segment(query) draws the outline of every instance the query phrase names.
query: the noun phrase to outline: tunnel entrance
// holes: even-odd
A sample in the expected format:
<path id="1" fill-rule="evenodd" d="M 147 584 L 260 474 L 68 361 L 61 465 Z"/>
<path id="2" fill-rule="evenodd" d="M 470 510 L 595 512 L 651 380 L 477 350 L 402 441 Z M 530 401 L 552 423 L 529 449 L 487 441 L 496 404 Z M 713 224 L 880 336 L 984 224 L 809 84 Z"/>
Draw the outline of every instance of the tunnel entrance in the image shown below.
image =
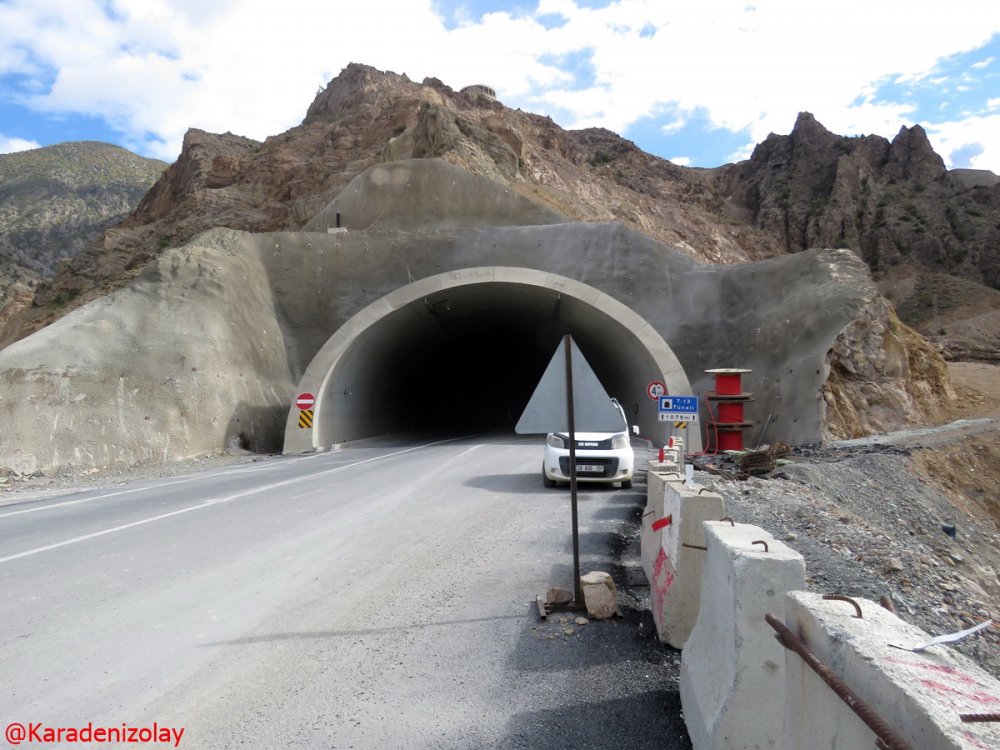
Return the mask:
<path id="1" fill-rule="evenodd" d="M 669 427 L 657 421 L 657 405 L 644 394 L 649 380 L 664 379 L 672 393 L 691 393 L 689 383 L 669 347 L 647 323 L 621 303 L 591 287 L 566 278 L 527 269 L 493 268 L 459 271 L 425 279 L 402 288 L 364 309 L 339 329 L 315 357 L 299 385 L 301 390 L 317 394 L 316 415 L 312 431 L 297 428 L 297 412 L 293 407 L 286 426 L 285 453 L 327 449 L 333 445 L 367 437 L 417 430 L 432 430 L 458 434 L 512 429 L 564 334 L 571 334 L 610 395 L 622 402 L 631 423 L 640 425 L 641 435 L 662 443 Z"/>

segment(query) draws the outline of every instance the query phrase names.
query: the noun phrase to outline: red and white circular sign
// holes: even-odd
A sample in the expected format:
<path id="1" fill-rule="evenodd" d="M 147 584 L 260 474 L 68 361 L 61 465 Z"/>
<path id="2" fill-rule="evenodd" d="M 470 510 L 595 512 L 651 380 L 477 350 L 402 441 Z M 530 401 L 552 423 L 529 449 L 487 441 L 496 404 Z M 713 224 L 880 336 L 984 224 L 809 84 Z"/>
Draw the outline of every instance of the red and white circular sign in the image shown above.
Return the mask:
<path id="1" fill-rule="evenodd" d="M 306 392 L 297 396 L 296 401 L 296 406 L 301 410 L 312 409 L 315 404 L 315 398 L 314 394 Z"/>
<path id="2" fill-rule="evenodd" d="M 666 384 L 661 381 L 656 380 L 649 383 L 647 387 L 647 396 L 654 401 L 658 401 L 660 397 L 667 394 Z"/>

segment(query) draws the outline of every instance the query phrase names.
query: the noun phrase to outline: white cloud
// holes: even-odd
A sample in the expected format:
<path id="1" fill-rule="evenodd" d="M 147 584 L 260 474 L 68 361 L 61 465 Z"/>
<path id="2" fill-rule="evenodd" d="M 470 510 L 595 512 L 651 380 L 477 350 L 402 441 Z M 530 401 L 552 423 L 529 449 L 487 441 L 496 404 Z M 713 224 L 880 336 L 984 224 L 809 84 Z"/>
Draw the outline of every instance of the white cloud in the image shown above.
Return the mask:
<path id="1" fill-rule="evenodd" d="M 982 150 L 970 158 L 969 168 L 984 169 L 1000 174 L 1000 114 L 984 116 L 975 116 L 959 121 L 923 125 L 934 148 L 942 157 L 950 169 L 954 164 L 953 155 L 974 145 Z"/>
<path id="2" fill-rule="evenodd" d="M 533 14 L 493 12 L 478 20 L 467 13 L 458 27 L 448 30 L 430 0 L 373 0 L 351 5 L 305 0 L 76 0 L 7 0 L 0 5 L 0 73 L 18 72 L 45 82 L 42 92 L 27 98 L 33 108 L 53 113 L 81 112 L 105 117 L 125 135 L 128 146 L 168 160 L 176 156 L 184 130 L 192 126 L 216 132 L 231 131 L 260 139 L 299 123 L 317 90 L 352 60 L 409 75 L 414 81 L 432 75 L 457 88 L 474 82 L 493 85 L 502 101 L 554 116 L 566 127 L 602 126 L 621 132 L 640 119 L 670 111 L 674 123 L 698 114 L 710 127 L 749 133 L 748 149 L 771 132 L 788 132 L 798 111 L 809 111 L 834 132 L 894 134 L 915 112 L 912 101 L 880 101 L 874 95 L 881 83 L 905 85 L 941 75 L 934 66 L 945 57 L 980 48 L 1000 29 L 1000 4 L 982 4 L 980 0 L 951 0 L 948 17 L 975 21 L 949 24 L 900 0 L 875 3 L 850 0 L 824 5 L 788 0 L 677 0 L 618 0 L 603 8 L 580 8 L 574 0 L 539 0 Z M 572 75 L 551 62 L 565 56 L 589 55 L 593 83 L 581 90 Z M 539 18 L 561 15 L 566 23 L 547 30 Z"/>
<path id="3" fill-rule="evenodd" d="M 693 162 L 691 158 L 686 156 L 674 156 L 667 160 L 679 166 L 690 166 Z"/>
<path id="4" fill-rule="evenodd" d="M 0 154 L 17 152 L 40 148 L 40 144 L 34 141 L 13 137 L 7 137 L 0 133 Z"/>

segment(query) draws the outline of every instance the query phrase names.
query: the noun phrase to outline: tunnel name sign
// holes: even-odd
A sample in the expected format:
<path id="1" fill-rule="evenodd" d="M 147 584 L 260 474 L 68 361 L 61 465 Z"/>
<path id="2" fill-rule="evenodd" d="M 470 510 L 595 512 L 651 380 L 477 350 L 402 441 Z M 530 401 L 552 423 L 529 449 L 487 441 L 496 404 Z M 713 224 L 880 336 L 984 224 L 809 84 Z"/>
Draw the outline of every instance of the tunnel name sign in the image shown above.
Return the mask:
<path id="1" fill-rule="evenodd" d="M 699 422 L 698 401 L 697 396 L 660 396 L 658 421 L 679 422 Z"/>

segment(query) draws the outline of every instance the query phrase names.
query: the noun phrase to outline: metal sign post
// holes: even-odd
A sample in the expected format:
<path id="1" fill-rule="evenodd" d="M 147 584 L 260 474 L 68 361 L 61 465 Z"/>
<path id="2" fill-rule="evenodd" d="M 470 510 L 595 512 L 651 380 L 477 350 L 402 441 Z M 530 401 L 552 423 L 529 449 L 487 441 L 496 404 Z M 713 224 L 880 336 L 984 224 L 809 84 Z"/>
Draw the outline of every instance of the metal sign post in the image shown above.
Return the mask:
<path id="1" fill-rule="evenodd" d="M 568 429 L 569 449 L 569 462 L 572 526 L 572 535 L 574 566 L 574 603 L 578 605 L 583 605 L 582 586 L 580 579 L 579 546 L 577 496 L 575 424 L 573 391 L 571 337 L 567 335 L 563 338 L 565 354 Z"/>

